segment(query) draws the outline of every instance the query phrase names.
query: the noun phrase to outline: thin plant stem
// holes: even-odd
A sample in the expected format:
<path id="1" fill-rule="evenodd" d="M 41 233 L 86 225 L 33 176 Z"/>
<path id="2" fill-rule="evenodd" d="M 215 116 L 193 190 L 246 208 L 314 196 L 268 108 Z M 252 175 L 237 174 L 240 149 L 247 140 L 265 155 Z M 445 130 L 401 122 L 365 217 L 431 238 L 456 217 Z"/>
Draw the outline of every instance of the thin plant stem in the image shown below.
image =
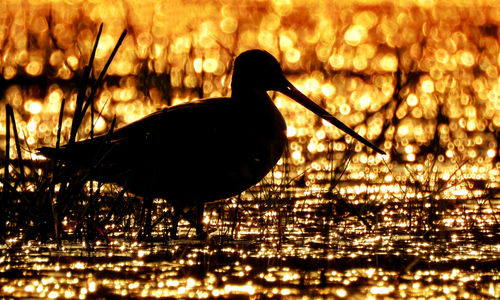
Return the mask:
<path id="1" fill-rule="evenodd" d="M 55 187 L 56 179 L 58 176 L 58 170 L 61 164 L 57 160 L 53 160 L 53 179 L 50 185 L 50 191 L 49 195 L 50 195 L 49 199 L 52 213 L 52 217 L 55 235 L 58 248 L 59 250 L 61 247 L 61 242 L 58 227 L 58 215 L 54 205 L 53 198 Z M 56 149 L 59 149 L 60 147 L 61 134 L 63 117 L 64 113 L 64 108 L 66 99 L 63 98 L 61 103 L 58 121 L 58 126 L 56 142 Z"/>
<path id="2" fill-rule="evenodd" d="M 70 145 L 75 142 L 77 133 L 84 115 L 85 113 L 84 106 L 84 102 L 87 86 L 89 81 L 92 68 L 93 64 L 98 43 L 102 32 L 103 25 L 102 22 L 99 28 L 91 55 L 89 59 L 89 63 L 84 69 L 82 81 L 78 93 L 76 103 L 75 111 L 72 123 L 69 142 L 67 143 Z"/>
<path id="3" fill-rule="evenodd" d="M 19 138 L 14 114 L 12 107 L 8 104 L 7 103 L 6 110 L 9 115 L 10 115 L 15 142 L 18 158 L 20 179 L 23 186 L 24 187 L 26 186 L 24 169 L 24 165 L 23 163 L 21 150 Z"/>
<path id="4" fill-rule="evenodd" d="M 10 147 L 10 120 L 8 111 L 6 108 L 6 135 L 5 150 L 4 173 L 4 177 L 3 179 L 4 183 L 0 205 L 0 236 L 4 236 L 6 232 L 6 210 L 8 206 L 9 192 L 6 185 L 7 185 L 9 181 Z"/>
<path id="5" fill-rule="evenodd" d="M 8 182 L 9 178 L 9 174 L 10 154 L 10 119 L 8 107 L 9 109 L 10 105 L 8 103 L 6 106 L 6 138 L 5 155 L 4 176 L 5 183 L 6 182 Z"/>

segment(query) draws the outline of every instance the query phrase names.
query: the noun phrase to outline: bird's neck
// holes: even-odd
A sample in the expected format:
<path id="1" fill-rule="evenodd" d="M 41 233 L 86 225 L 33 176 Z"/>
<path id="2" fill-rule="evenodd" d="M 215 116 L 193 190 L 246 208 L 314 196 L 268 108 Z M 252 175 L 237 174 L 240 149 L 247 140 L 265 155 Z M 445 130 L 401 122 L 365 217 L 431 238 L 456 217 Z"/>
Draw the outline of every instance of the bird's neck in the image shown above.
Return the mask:
<path id="1" fill-rule="evenodd" d="M 248 87 L 233 89 L 231 94 L 231 98 L 237 101 L 243 102 L 247 102 L 252 105 L 264 104 L 269 105 L 272 101 L 267 92 L 259 88 L 252 87 L 250 86 L 246 86 Z"/>
<path id="2" fill-rule="evenodd" d="M 262 89 L 252 88 L 242 90 L 240 89 L 232 91 L 231 97 L 237 107 L 242 110 L 241 115 L 249 116 L 258 123 L 264 126 L 265 130 L 272 128 L 281 133 L 281 131 L 286 130 L 286 124 L 280 112 L 266 91 Z M 265 126 L 271 126 L 266 129 Z"/>

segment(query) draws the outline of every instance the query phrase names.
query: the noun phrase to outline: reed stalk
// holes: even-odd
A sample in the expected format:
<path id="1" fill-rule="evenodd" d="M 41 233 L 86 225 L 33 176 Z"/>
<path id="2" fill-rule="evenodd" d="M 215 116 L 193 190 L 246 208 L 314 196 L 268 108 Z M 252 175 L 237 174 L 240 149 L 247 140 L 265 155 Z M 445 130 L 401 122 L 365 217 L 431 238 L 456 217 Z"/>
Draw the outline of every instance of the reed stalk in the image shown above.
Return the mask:
<path id="1" fill-rule="evenodd" d="M 4 170 L 3 187 L 0 205 L 0 237 L 5 236 L 6 232 L 6 221 L 7 223 L 6 214 L 6 210 L 8 206 L 9 196 L 9 192 L 6 185 L 9 183 L 9 176 L 10 154 L 10 119 L 9 114 L 6 108 L 6 118 L 5 116 L 6 124 L 6 136 L 5 149 L 4 166 Z M 4 241 L 3 237 L 1 241 Z"/>
<path id="2" fill-rule="evenodd" d="M 6 114 L 5 118 L 6 122 L 6 144 L 5 148 L 4 175 L 4 180 L 5 182 L 9 182 L 9 178 L 10 152 L 10 116 L 7 107 L 11 107 L 7 103 L 6 108 Z"/>
<path id="3" fill-rule="evenodd" d="M 14 114 L 12 107 L 8 104 L 6 106 L 6 111 L 8 115 L 8 119 L 10 117 L 12 123 L 12 127 L 18 158 L 20 181 L 23 187 L 27 186 L 26 185 L 26 184 L 23 159 L 22 160 L 22 155 L 20 143 L 16 122 Z"/>

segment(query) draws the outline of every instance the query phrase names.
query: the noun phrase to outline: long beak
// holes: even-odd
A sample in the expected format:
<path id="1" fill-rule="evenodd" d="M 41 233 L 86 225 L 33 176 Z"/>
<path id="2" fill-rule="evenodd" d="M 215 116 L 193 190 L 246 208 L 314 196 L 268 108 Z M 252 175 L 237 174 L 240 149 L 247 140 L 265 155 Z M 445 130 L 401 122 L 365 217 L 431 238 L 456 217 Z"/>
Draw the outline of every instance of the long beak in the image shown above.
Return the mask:
<path id="1" fill-rule="evenodd" d="M 286 88 L 280 91 L 289 97 L 293 99 L 320 117 L 326 120 L 335 126 L 364 144 L 374 150 L 374 151 L 383 155 L 387 154 L 382 150 L 361 136 L 353 130 L 329 113 L 320 106 L 315 103 L 302 93 L 289 82 L 287 80 Z"/>

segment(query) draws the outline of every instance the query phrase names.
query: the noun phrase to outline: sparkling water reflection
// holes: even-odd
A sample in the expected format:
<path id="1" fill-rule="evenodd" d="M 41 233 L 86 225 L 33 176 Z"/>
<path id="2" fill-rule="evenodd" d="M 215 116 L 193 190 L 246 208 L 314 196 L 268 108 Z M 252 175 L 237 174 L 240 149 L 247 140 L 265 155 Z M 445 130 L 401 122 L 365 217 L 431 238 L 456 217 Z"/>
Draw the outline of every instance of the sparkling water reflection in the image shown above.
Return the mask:
<path id="1" fill-rule="evenodd" d="M 401 204 L 397 201 L 387 202 L 382 209 L 367 220 L 368 227 L 355 216 L 336 220 L 325 215 L 324 200 L 316 199 L 296 200 L 294 211 L 280 221 L 271 213 L 260 216 L 258 211 L 250 212 L 252 208 L 258 209 L 255 203 L 242 201 L 242 212 L 237 234 L 238 240 L 232 240 L 229 233 L 233 220 L 232 213 L 222 212 L 216 207 L 209 208 L 211 239 L 205 242 L 191 240 L 165 241 L 158 229 L 152 234 L 157 237 L 157 242 L 141 243 L 121 238 L 112 238 L 110 243 L 98 242 L 94 245 L 65 243 L 60 251 L 52 244 L 33 242 L 17 244 L 13 241 L 1 249 L 0 271 L 1 296 L 21 297 L 66 298 L 109 297 L 113 296 L 140 297 L 208 298 L 240 295 L 273 297 L 284 296 L 295 298 L 337 297 L 341 298 L 382 296 L 391 298 L 412 297 L 478 298 L 500 296 L 498 226 L 493 222 L 494 214 L 490 211 L 479 212 L 475 200 L 441 200 L 456 208 L 454 221 L 445 220 L 427 234 L 416 235 L 403 223 L 409 219 L 396 214 Z M 180 236 L 193 235 L 187 223 L 182 223 Z M 267 222 L 265 227 L 253 222 Z M 463 218 L 468 226 L 459 223 Z M 384 222 L 372 222 L 378 218 Z M 492 205 L 499 205 L 498 199 Z"/>
<path id="2" fill-rule="evenodd" d="M 67 104 L 62 124 L 62 142 L 67 141 L 81 70 L 88 60 L 98 24 L 104 21 L 104 32 L 96 54 L 96 75 L 104 64 L 123 28 L 130 30 L 95 100 L 95 110 L 103 114 L 93 123 L 96 134 L 106 132 L 115 114 L 119 127 L 163 107 L 197 98 L 228 95 L 231 61 L 240 51 L 262 47 L 277 56 L 291 81 L 322 106 L 391 154 L 385 158 L 368 153 L 357 144 L 348 156 L 351 141 L 335 128 L 318 120 L 280 95 L 272 95 L 288 123 L 289 150 L 275 170 L 257 187 L 235 199 L 208 204 L 204 221 L 211 238 L 206 242 L 191 241 L 194 232 L 184 220 L 180 225 L 181 240 L 174 242 L 164 236 L 170 225 L 168 202 L 156 198 L 154 205 L 152 242 L 137 243 L 141 223 L 140 200 L 126 193 L 118 206 L 113 205 L 122 189 L 96 183 L 85 185 L 85 193 L 101 193 L 96 218 L 101 223 L 93 225 L 82 212 L 92 197 L 84 197 L 62 222 L 63 248 L 58 251 L 51 232 L 37 235 L 38 228 L 18 212 L 36 214 L 21 196 L 10 204 L 6 234 L 2 236 L 0 264 L 0 297 L 47 298 L 146 297 L 206 298 L 231 296 L 310 298 L 500 298 L 500 221 L 498 144 L 500 123 L 499 35 L 500 11 L 495 0 L 461 1 L 457 4 L 434 1 L 399 1 L 395 3 L 371 1 L 212 1 L 202 6 L 196 1 L 29 1 L 22 4 L 7 0 L 0 3 L 1 78 L 0 145 L 6 144 L 4 102 L 13 106 L 24 149 L 55 144 L 59 108 L 64 98 Z M 79 137 L 88 137 L 91 120 L 86 118 Z M 36 182 L 30 182 L 23 195 L 36 191 Z M 11 160 L 16 160 L 15 142 L 10 143 Z M 36 154 L 26 151 L 24 158 L 37 158 Z M 15 179 L 14 163 L 9 169 Z M 35 241 L 43 236 L 50 242 Z"/>

